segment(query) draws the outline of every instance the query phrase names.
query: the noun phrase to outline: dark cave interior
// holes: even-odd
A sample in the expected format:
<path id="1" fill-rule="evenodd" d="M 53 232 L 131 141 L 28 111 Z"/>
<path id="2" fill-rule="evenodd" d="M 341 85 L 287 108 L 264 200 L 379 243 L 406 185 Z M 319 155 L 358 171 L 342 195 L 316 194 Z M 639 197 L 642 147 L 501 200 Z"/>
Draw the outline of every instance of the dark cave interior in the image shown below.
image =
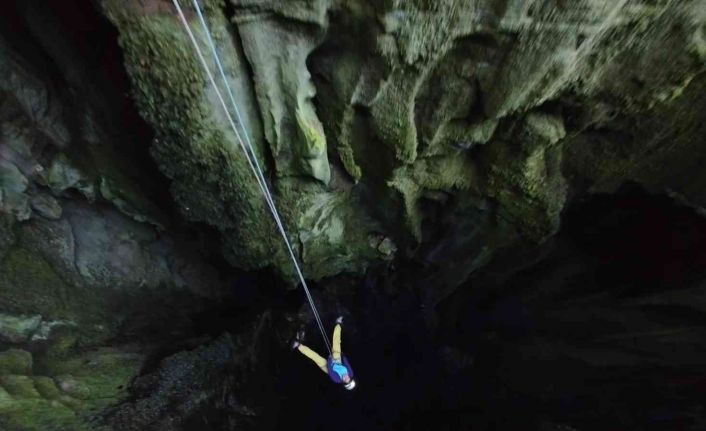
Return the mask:
<path id="1" fill-rule="evenodd" d="M 360 288 L 341 297 L 337 307 L 327 307 L 324 323 L 332 327 L 336 308 L 346 313 L 342 348 L 353 364 L 359 386 L 352 393 L 336 387 L 310 361 L 287 349 L 287 338 L 273 337 L 265 389 L 272 402 L 262 429 L 416 430 L 420 429 L 527 430 L 678 430 L 701 426 L 703 404 L 699 396 L 706 382 L 701 360 L 706 352 L 699 342 L 706 334 L 703 302 L 693 300 L 706 275 L 706 218 L 664 195 L 654 195 L 635 185 L 625 185 L 617 195 L 597 195 L 566 210 L 561 231 L 540 254 L 542 260 L 505 275 L 503 258 L 491 264 L 438 306 L 436 323 L 427 322 L 416 293 L 403 290 L 391 296 L 379 287 L 388 275 L 384 269 L 372 270 L 366 280 L 354 280 Z M 284 295 L 273 279 L 268 294 L 254 288 L 255 280 L 246 278 L 237 283 L 237 290 L 251 293 L 241 305 L 208 312 L 195 319 L 197 330 L 214 334 L 241 326 L 240 317 L 261 308 L 284 314 L 306 306 L 304 295 L 295 290 Z M 325 349 L 314 323 L 307 328 L 306 342 L 322 353 Z M 212 430 L 220 429 L 216 411 L 208 422 Z M 205 429 L 206 422 L 195 419 L 194 429 Z"/>
<path id="2" fill-rule="evenodd" d="M 564 227 L 542 261 L 497 282 L 501 267 L 493 264 L 438 307 L 439 326 L 431 330 L 426 323 L 413 293 L 391 297 L 376 291 L 369 279 L 354 309 L 351 333 L 344 332 L 344 346 L 359 377 L 359 389 L 350 394 L 330 384 L 315 367 L 293 354 L 283 354 L 278 369 L 278 391 L 283 399 L 276 429 L 407 429 L 542 430 L 561 425 L 583 430 L 644 430 L 685 429 L 699 425 L 703 404 L 698 396 L 706 382 L 701 360 L 706 352 L 699 342 L 706 334 L 703 304 L 684 302 L 706 277 L 706 218 L 664 196 L 653 195 L 631 184 L 614 195 L 599 195 L 569 209 L 564 216 Z M 315 327 L 310 328 L 309 338 L 318 341 Z"/>
<path id="3" fill-rule="evenodd" d="M 524 255 L 520 265 L 512 251 L 497 257 L 439 304 L 430 314 L 419 302 L 420 294 L 399 286 L 394 294 L 382 288 L 394 271 L 403 273 L 408 262 L 399 262 L 393 270 L 388 267 L 372 268 L 365 280 L 351 279 L 346 282 L 354 288 L 337 290 L 324 281 L 317 287 L 316 298 L 334 303 L 323 315 L 329 329 L 339 311 L 346 316 L 342 346 L 355 370 L 359 387 L 351 393 L 334 386 L 308 361 L 288 349 L 290 322 L 281 323 L 307 306 L 300 290 L 287 290 L 282 281 L 267 273 L 247 273 L 228 269 L 212 243 L 208 248 L 213 262 L 230 282 L 233 294 L 217 305 L 181 320 L 178 335 L 189 341 L 171 340 L 170 314 L 155 328 L 153 319 L 125 331 L 126 337 L 148 330 L 150 342 L 163 336 L 171 342 L 153 355 L 141 373 L 147 376 L 164 356 L 192 347 L 192 340 L 240 331 L 262 312 L 272 313 L 274 323 L 262 363 L 246 390 L 262 401 L 258 428 L 272 430 L 490 430 L 587 431 L 706 429 L 706 403 L 702 402 L 706 383 L 704 367 L 706 327 L 706 216 L 666 195 L 651 193 L 635 184 L 627 184 L 616 194 L 594 195 L 565 209 L 560 232 L 549 242 Z M 86 95 L 60 95 L 70 99 L 93 97 L 88 103 L 106 108 L 105 117 L 120 119 L 121 154 L 132 161 L 134 170 L 150 177 L 145 191 L 175 223 L 179 223 L 167 180 L 160 174 L 146 147 L 152 134 L 128 98 L 129 85 L 113 28 L 86 3 L 65 16 L 58 2 L 48 2 L 53 25 L 59 25 L 87 65 L 103 71 Z M 8 42 L 36 55 L 25 58 L 48 75 L 63 75 L 35 39 L 22 36 L 35 32 L 19 17 L 25 14 L 8 5 L 0 18 L 0 29 Z M 233 430 L 225 402 L 194 414 L 185 426 L 194 430 Z M 324 350 L 315 325 L 308 324 L 306 342 L 320 352 Z M 225 385 L 226 392 L 244 389 L 234 385 Z M 99 101 L 105 95 L 112 103 L 108 106 Z M 330 300 L 331 289 L 341 293 Z M 239 376 L 220 376 L 226 381 Z"/>

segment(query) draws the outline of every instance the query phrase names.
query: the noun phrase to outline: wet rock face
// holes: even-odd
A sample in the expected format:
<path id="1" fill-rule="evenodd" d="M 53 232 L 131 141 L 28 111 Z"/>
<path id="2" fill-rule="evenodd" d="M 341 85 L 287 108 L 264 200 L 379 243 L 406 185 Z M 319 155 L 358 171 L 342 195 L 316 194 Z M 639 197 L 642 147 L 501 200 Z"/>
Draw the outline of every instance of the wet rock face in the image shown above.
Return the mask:
<path id="1" fill-rule="evenodd" d="M 390 2 L 321 0 L 285 2 L 231 0 L 228 4 L 207 1 L 204 7 L 250 137 L 264 167 L 309 276 L 316 279 L 345 272 L 357 272 L 389 256 L 372 245 L 370 239 L 382 233 L 395 243 L 400 257 L 428 261 L 424 250 L 437 250 L 434 258 L 454 262 L 444 270 L 456 274 L 439 287 L 451 288 L 503 247 L 522 242 L 541 242 L 558 230 L 560 213 L 571 194 L 612 190 L 629 178 L 658 189 L 669 187 L 701 204 L 701 170 L 697 168 L 705 153 L 696 143 L 704 128 L 697 106 L 703 106 L 704 42 L 699 0 L 669 6 L 630 2 L 584 1 L 570 7 L 555 1 L 503 2 L 498 1 Z M 172 191 L 185 217 L 214 225 L 223 233 L 225 252 L 233 264 L 247 268 L 272 267 L 284 274 L 292 274 L 241 152 L 174 12 L 156 2 L 105 1 L 100 4 L 117 29 L 140 111 L 158 133 L 151 149 L 163 172 L 173 180 Z M 480 228 L 481 237 L 460 247 L 443 244 L 434 228 L 440 217 L 460 227 L 467 218 L 479 219 L 479 211 L 490 211 Z M 205 38 L 190 4 L 185 6 L 187 15 L 205 49 Z M 456 236 L 475 237 L 474 227 L 457 228 Z M 688 166 L 686 176 L 672 173 Z"/>

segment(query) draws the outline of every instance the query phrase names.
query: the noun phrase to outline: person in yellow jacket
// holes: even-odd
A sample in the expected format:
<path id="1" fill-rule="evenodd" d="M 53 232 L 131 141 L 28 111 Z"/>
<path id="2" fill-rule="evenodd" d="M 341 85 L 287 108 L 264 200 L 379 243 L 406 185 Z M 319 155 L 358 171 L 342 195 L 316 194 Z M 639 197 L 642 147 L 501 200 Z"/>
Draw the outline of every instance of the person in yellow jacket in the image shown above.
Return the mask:
<path id="1" fill-rule="evenodd" d="M 341 335 L 343 318 L 341 315 L 336 321 L 336 325 L 333 332 L 332 349 L 332 353 L 328 359 L 324 359 L 321 355 L 301 343 L 301 335 L 298 334 L 297 337 L 292 344 L 292 348 L 298 351 L 310 359 L 325 373 L 336 383 L 341 384 L 348 390 L 352 390 L 356 387 L 356 383 L 353 377 L 353 371 L 346 357 L 342 355 L 341 346 Z"/>

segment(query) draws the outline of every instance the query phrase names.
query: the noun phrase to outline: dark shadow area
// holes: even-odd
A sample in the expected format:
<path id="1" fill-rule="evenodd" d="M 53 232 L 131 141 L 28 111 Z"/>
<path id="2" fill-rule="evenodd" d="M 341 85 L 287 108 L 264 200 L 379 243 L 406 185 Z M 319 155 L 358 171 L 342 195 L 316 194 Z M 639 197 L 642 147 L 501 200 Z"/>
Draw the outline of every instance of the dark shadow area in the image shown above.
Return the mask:
<path id="1" fill-rule="evenodd" d="M 357 376 L 358 386 L 355 391 L 349 392 L 332 384 L 324 374 L 298 353 L 292 352 L 282 359 L 282 368 L 279 383 L 283 401 L 283 410 L 276 429 L 330 429 L 353 430 L 403 429 L 409 418 L 422 408 L 436 385 L 437 372 L 440 364 L 415 299 L 412 294 L 402 294 L 394 298 L 389 298 L 378 292 L 363 292 L 366 297 L 362 314 L 356 314 L 356 320 L 344 323 L 343 340 L 343 351 L 349 359 Z M 326 350 L 315 327 L 308 329 L 307 343 L 311 343 L 311 347 L 323 354 Z M 333 322 L 328 322 L 329 329 L 333 327 Z"/>
<path id="2" fill-rule="evenodd" d="M 90 0 L 74 2 L 68 7 L 66 2 L 58 0 L 44 1 L 29 0 L 4 4 L 0 21 L 0 36 L 16 54 L 21 64 L 48 84 L 50 96 L 60 99 L 65 111 L 64 120 L 69 125 L 72 139 L 68 152 L 80 158 L 92 153 L 89 143 L 83 141 L 80 130 L 83 126 L 77 123 L 78 117 L 87 114 L 89 107 L 96 123 L 107 134 L 97 147 L 111 147 L 111 157 L 117 157 L 114 163 L 124 169 L 123 174 L 140 185 L 142 192 L 166 214 L 173 214 L 175 210 L 169 191 L 169 180 L 161 174 L 149 153 L 149 147 L 153 138 L 153 130 L 140 116 L 131 96 L 130 82 L 124 67 L 123 54 L 118 42 L 118 32 Z"/>
<path id="3" fill-rule="evenodd" d="M 615 195 L 598 195 L 566 210 L 563 228 L 540 261 L 525 268 L 502 267 L 502 258 L 477 275 L 437 308 L 440 323 L 433 335 L 427 328 L 414 295 L 402 293 L 393 298 L 375 290 L 374 284 L 360 289 L 355 303 L 346 304 L 357 318 L 344 329 L 344 348 L 356 371 L 359 388 L 352 393 L 335 386 L 312 363 L 292 352 L 282 358 L 278 383 L 282 401 L 277 429 L 410 430 L 693 430 L 704 429 L 704 403 L 700 401 L 706 381 L 702 365 L 706 359 L 706 295 L 704 255 L 706 248 L 706 220 L 692 209 L 678 205 L 668 197 L 652 195 L 630 185 Z M 314 327 L 309 328 L 308 341 L 322 354 L 325 350 Z"/>

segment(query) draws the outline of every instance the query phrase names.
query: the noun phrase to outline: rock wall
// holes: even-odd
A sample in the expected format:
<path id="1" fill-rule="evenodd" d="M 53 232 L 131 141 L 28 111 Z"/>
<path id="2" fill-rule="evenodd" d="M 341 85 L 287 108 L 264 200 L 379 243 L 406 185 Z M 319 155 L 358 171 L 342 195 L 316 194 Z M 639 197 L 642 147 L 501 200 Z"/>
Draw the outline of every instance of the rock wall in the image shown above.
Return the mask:
<path id="1" fill-rule="evenodd" d="M 557 231 L 561 210 L 573 195 L 612 190 L 627 180 L 637 180 L 657 189 L 668 187 L 701 205 L 702 115 L 705 55 L 703 1 L 628 2 L 586 1 L 571 5 L 556 1 L 302 1 L 284 2 L 235 0 L 230 3 L 206 2 L 204 6 L 249 131 L 309 277 L 316 279 L 345 272 L 358 272 L 397 253 L 401 259 L 456 262 L 443 270 L 452 274 L 445 286 L 450 289 L 499 250 L 523 242 L 541 242 Z M 140 111 L 158 133 L 152 150 L 164 173 L 173 180 L 172 190 L 185 216 L 214 225 L 222 232 L 226 252 L 233 264 L 246 268 L 272 267 L 285 275 L 291 272 L 248 169 L 173 10 L 160 2 L 122 2 L 105 0 L 102 7 L 118 29 Z M 483 237 L 456 247 L 439 240 L 438 226 L 441 217 L 451 226 L 477 221 L 455 231 L 454 237 Z M 206 40 L 190 5 L 183 5 L 201 43 Z"/>
<path id="2" fill-rule="evenodd" d="M 184 229 L 154 197 L 153 190 L 160 185 L 160 178 L 139 169 L 146 167 L 134 152 L 140 132 L 122 111 L 124 100 L 100 85 L 102 76 L 91 80 L 92 57 L 84 57 L 65 32 L 51 33 L 64 23 L 50 21 L 42 37 L 30 36 L 46 17 L 34 2 L 4 11 L 0 39 L 0 72 L 4 77 L 0 86 L 0 428 L 11 430 L 66 430 L 99 429 L 90 422 L 96 413 L 128 396 L 128 384 L 143 366 L 150 350 L 163 341 L 190 331 L 189 315 L 229 295 L 216 269 L 205 258 L 202 232 Z M 7 20 L 26 25 L 8 34 Z M 102 97 L 113 103 L 94 103 Z"/>

